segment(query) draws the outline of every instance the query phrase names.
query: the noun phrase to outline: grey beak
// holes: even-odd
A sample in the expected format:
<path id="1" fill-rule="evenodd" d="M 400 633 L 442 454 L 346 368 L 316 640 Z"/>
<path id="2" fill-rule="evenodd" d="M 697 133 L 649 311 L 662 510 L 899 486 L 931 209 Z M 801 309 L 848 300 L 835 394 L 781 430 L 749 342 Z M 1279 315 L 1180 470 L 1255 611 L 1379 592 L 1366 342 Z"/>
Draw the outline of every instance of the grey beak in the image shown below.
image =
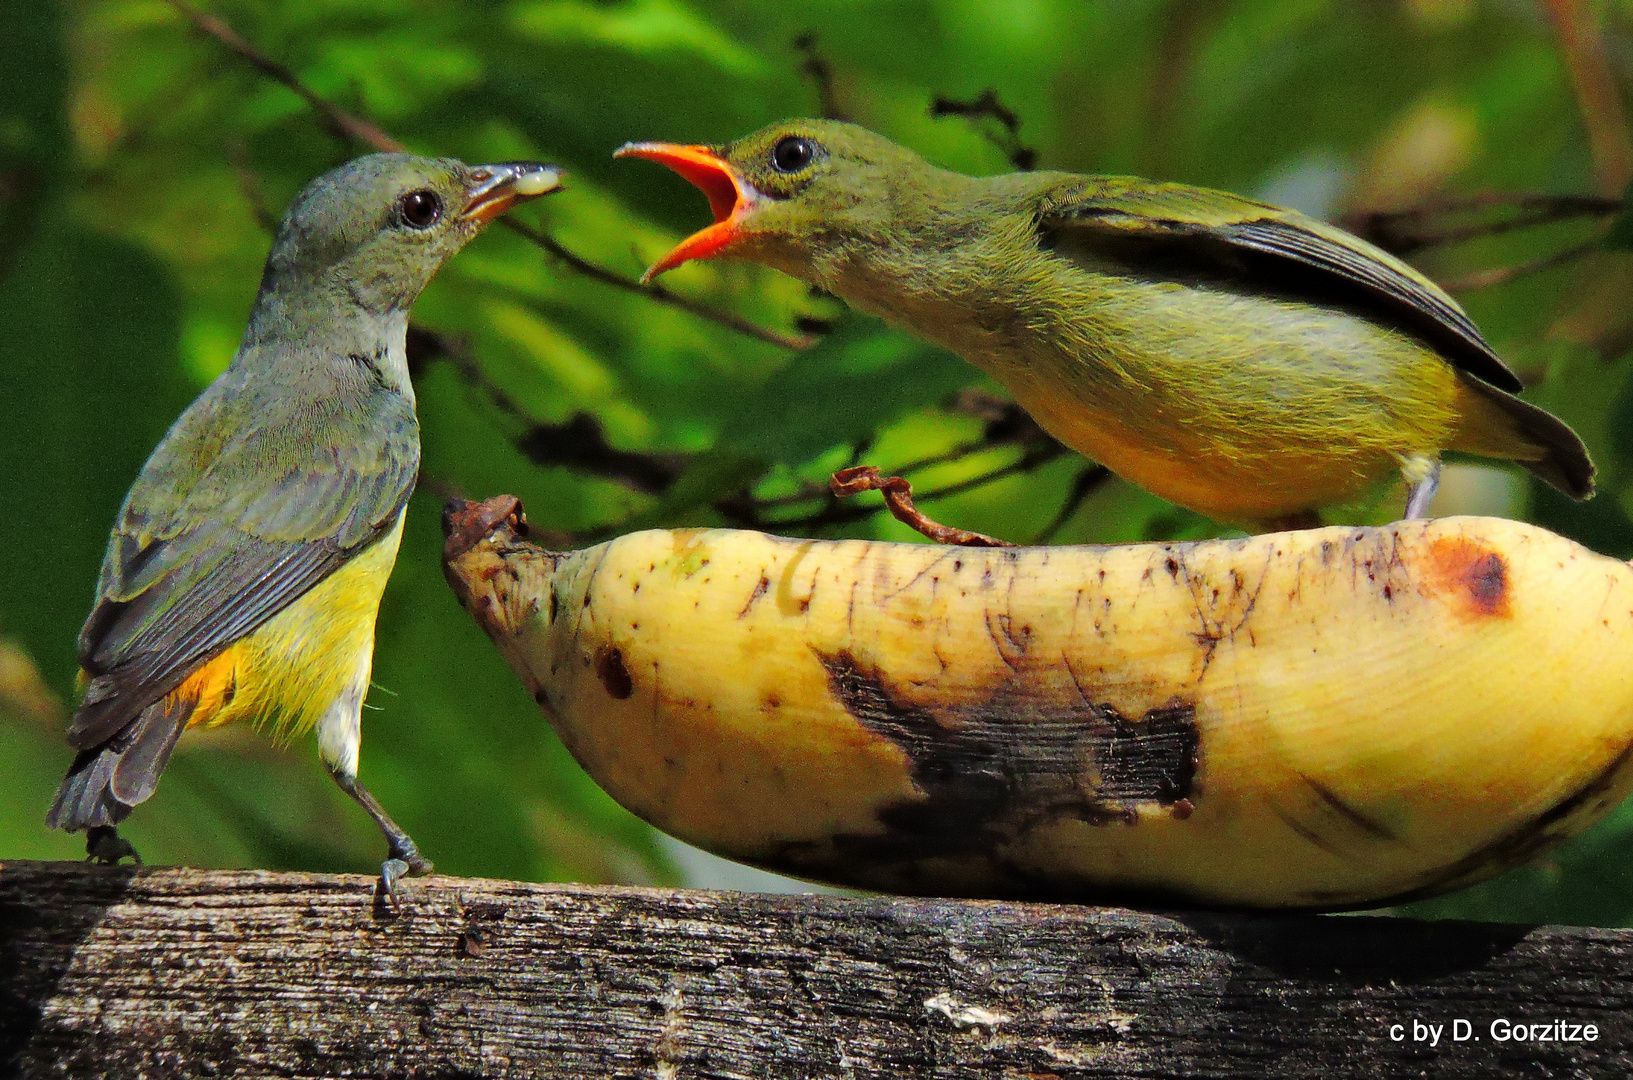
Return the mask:
<path id="1" fill-rule="evenodd" d="M 461 218 L 486 223 L 518 204 L 561 189 L 564 172 L 554 165 L 529 161 L 516 161 L 477 166 L 471 169 L 471 186 Z"/>

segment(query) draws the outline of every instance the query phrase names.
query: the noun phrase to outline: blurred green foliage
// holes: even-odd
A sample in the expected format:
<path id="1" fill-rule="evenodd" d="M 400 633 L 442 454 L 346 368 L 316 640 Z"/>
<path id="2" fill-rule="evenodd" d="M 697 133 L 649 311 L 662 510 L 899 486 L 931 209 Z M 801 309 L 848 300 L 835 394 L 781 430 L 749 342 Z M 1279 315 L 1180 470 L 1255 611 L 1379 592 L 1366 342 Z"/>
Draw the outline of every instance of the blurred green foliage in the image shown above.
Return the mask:
<path id="1" fill-rule="evenodd" d="M 720 142 L 781 117 L 814 113 L 822 97 L 795 39 L 812 32 L 840 109 L 943 164 L 979 174 L 1009 169 L 1004 133 L 990 120 L 931 116 L 935 97 L 969 100 L 995 88 L 1044 168 L 1151 175 L 1249 192 L 1329 216 L 1480 190 L 1590 193 L 1596 173 L 1582 112 L 1545 17 L 1527 0 L 1013 0 L 513 0 L 491 3 L 390 0 L 228 0 L 209 8 L 315 91 L 424 152 L 478 161 L 540 157 L 568 168 L 572 190 L 521 212 L 576 252 L 628 278 L 706 218 L 699 194 L 666 170 L 609 156 L 626 139 Z M 496 228 L 446 268 L 414 313 L 469 361 L 433 355 L 417 373 L 426 466 L 383 611 L 361 775 L 445 872 L 541 880 L 674 881 L 678 871 L 649 829 L 610 802 L 572 763 L 516 680 L 450 595 L 438 569 L 440 493 L 519 494 L 537 526 L 570 533 L 722 520 L 709 503 L 748 487 L 766 498 L 795 493 L 856 453 L 884 467 L 934 456 L 982 435 L 981 419 L 947 406 L 951 392 L 984 384 L 973 368 L 859 317 L 773 273 L 733 262 L 686 266 L 666 279 L 677 292 L 788 334 L 810 318 L 834 323 L 824 341 L 802 355 L 584 276 L 515 234 Z M 308 179 L 357 153 L 297 96 L 202 34 L 160 0 L 9 0 L 0 11 L 0 818 L 0 856 L 77 857 L 80 839 L 47 833 L 40 821 L 69 755 L 59 736 L 74 677 L 73 637 L 88 606 L 108 524 L 145 455 L 186 401 L 229 361 L 252 300 L 272 221 Z M 1498 469 L 1471 466 L 1449 479 L 1447 507 L 1526 516 L 1622 558 L 1633 554 L 1633 212 L 1625 212 L 1596 251 L 1459 297 L 1545 403 L 1585 434 L 1601 467 L 1601 496 L 1579 507 Z M 277 750 L 247 731 L 187 739 L 159 790 L 125 830 L 150 861 L 370 871 L 381 855 L 378 834 L 327 780 L 307 746 Z M 1542 863 L 1415 909 L 1423 914 L 1633 924 L 1633 809 L 1627 808 Z M 1084 463 L 1061 457 L 929 507 L 943 521 L 1024 540 L 1055 519 Z M 519 449 L 534 424 L 561 422 L 591 415 L 615 449 L 671 455 L 680 478 L 658 493 L 561 465 L 540 466 Z M 1221 528 L 1114 481 L 1095 488 L 1055 537 L 1070 542 L 1215 535 Z M 1593 239 L 1585 218 L 1424 249 L 1413 257 L 1440 280 L 1529 261 Z M 1621 85 L 1633 82 L 1633 1 L 1595 4 Z M 969 478 L 1019 455 L 1002 445 L 913 475 L 929 488 Z M 910 538 L 892 519 L 849 525 L 851 535 Z M 1387 518 L 1388 504 L 1345 510 L 1352 517 Z"/>

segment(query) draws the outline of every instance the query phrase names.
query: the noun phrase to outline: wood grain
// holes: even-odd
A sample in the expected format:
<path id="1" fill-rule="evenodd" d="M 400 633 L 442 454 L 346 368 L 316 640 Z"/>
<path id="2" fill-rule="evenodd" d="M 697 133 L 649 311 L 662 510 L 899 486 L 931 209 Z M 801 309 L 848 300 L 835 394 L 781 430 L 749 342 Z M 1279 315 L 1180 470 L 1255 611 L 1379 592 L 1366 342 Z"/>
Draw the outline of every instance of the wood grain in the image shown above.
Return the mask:
<path id="1" fill-rule="evenodd" d="M 542 885 L 437 877 L 411 880 L 400 913 L 377 904 L 365 877 L 0 863 L 0 1076 L 101 1076 L 829 1078 L 1350 1077 L 1633 1076 L 1633 931 L 1424 922 L 1372 917 L 1250 916 L 967 901 L 770 895 Z M 1496 1019 L 1598 1025 L 1597 1042 L 1494 1042 L 1488 1026 Z M 1412 1021 L 1447 1025 L 1437 1048 L 1411 1040 Z M 1452 1019 L 1469 1019 L 1475 1040 L 1451 1043 Z"/>

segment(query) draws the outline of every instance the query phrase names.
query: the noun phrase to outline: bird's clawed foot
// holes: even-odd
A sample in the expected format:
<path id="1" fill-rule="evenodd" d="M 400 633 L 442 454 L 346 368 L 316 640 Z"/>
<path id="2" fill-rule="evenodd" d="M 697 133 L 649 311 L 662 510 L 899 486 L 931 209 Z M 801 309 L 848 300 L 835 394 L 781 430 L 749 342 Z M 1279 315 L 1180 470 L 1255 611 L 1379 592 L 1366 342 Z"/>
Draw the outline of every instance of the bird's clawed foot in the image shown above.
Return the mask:
<path id="1" fill-rule="evenodd" d="M 388 831 L 389 855 L 382 865 L 378 888 L 395 907 L 400 900 L 396 884 L 404 876 L 422 876 L 431 873 L 434 868 L 432 863 L 421 856 L 414 841 L 393 825 L 395 835 Z"/>
<path id="2" fill-rule="evenodd" d="M 900 476 L 883 477 L 876 466 L 860 465 L 841 470 L 833 474 L 830 481 L 830 490 L 837 497 L 846 497 L 868 491 L 879 490 L 894 517 L 933 541 L 944 544 L 983 547 L 1015 547 L 1013 543 L 976 532 L 945 526 L 930 519 L 917 509 L 911 497 L 911 484 Z"/>
<path id="3" fill-rule="evenodd" d="M 142 860 L 135 848 L 126 840 L 118 835 L 116 826 L 93 826 L 87 830 L 86 841 L 87 861 L 109 866 L 118 865 L 123 858 L 131 858 L 138 866 L 143 865 Z"/>
<path id="4" fill-rule="evenodd" d="M 422 856 L 414 842 L 402 828 L 396 824 L 367 789 L 352 774 L 332 769 L 331 774 L 336 783 L 368 813 L 380 829 L 388 844 L 388 858 L 383 862 L 376 888 L 376 902 L 387 901 L 394 907 L 399 906 L 400 899 L 397 886 L 401 878 L 408 875 L 424 875 L 432 872 L 433 864 Z"/>

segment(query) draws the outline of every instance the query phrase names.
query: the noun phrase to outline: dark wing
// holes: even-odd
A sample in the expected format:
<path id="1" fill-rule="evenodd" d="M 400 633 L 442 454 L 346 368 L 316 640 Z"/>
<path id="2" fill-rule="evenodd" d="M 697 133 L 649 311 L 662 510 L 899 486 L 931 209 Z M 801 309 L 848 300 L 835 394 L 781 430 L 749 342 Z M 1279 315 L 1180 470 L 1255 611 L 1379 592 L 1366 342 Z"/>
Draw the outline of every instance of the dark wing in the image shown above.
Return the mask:
<path id="1" fill-rule="evenodd" d="M 1207 273 L 1251 287 L 1261 287 L 1362 310 L 1370 317 L 1429 341 L 1457 368 L 1498 389 L 1518 393 L 1524 385 L 1493 350 L 1459 306 L 1427 277 L 1384 251 L 1344 231 L 1293 212 L 1221 192 L 1185 186 L 1096 177 L 1084 185 L 1058 193 L 1044 208 L 1038 225 L 1046 243 L 1068 233 L 1074 243 L 1138 270 L 1148 261 L 1155 267 L 1205 268 Z"/>
<path id="2" fill-rule="evenodd" d="M 156 451 L 131 491 L 112 535 L 98 590 L 98 601 L 80 634 L 80 660 L 91 681 L 67 733 L 70 744 L 83 749 L 104 744 L 205 661 L 279 612 L 391 527 L 413 490 L 419 459 L 418 429 L 411 403 L 372 380 L 338 379 L 333 387 L 299 402 L 283 401 L 279 389 L 216 384 L 184 415 Z"/>

